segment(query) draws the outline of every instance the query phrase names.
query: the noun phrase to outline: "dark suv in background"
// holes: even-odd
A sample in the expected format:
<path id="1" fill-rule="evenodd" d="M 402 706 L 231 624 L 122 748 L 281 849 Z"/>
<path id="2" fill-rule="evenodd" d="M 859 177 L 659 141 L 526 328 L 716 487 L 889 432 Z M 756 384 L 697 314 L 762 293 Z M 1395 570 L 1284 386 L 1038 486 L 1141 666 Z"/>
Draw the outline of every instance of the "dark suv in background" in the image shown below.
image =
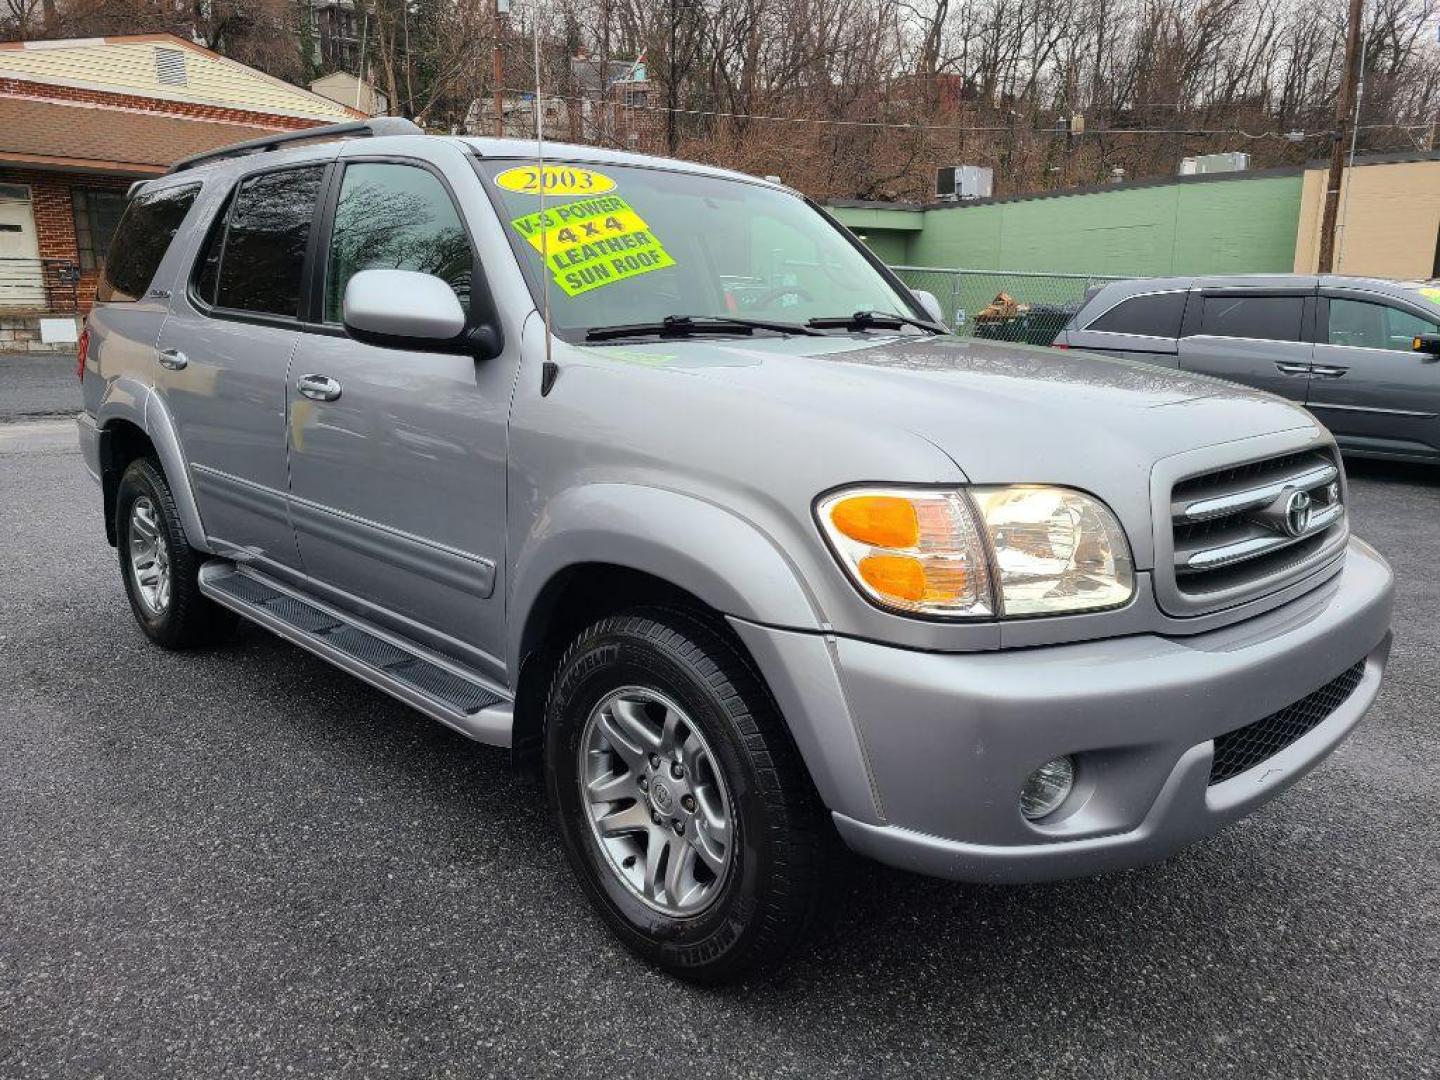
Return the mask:
<path id="1" fill-rule="evenodd" d="M 1237 381 L 1305 404 L 1330 428 L 1344 452 L 1360 456 L 1440 462 L 1440 282 L 1418 283 L 1317 275 L 1241 275 L 1232 277 L 1143 279 L 1114 282 L 1095 291 L 1055 340 L 1056 345 L 1119 356 Z"/>

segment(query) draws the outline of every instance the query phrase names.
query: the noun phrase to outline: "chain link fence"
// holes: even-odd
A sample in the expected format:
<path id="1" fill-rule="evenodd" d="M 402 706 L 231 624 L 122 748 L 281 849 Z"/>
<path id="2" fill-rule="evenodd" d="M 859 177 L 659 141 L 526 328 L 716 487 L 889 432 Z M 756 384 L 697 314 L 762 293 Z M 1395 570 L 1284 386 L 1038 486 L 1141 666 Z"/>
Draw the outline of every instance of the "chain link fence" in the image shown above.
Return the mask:
<path id="1" fill-rule="evenodd" d="M 945 314 L 945 322 L 959 335 L 1048 345 L 1080 307 L 1091 289 L 1123 278 L 1099 275 L 896 266 L 892 268 L 910 288 L 929 291 L 937 297 Z"/>

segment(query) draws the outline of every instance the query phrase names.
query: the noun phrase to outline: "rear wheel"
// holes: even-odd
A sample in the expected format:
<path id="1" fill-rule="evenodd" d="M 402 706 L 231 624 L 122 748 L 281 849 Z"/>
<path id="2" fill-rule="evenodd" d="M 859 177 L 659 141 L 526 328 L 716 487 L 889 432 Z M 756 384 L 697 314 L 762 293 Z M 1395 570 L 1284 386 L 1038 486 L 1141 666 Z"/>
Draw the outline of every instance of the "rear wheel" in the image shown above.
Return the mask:
<path id="1" fill-rule="evenodd" d="M 170 488 L 157 463 L 146 457 L 132 461 L 121 478 L 116 499 L 116 537 L 121 571 L 132 612 L 147 637 L 166 648 L 179 649 L 217 642 L 233 631 L 238 617 L 200 594 L 197 574 L 205 556 L 188 545 Z"/>
<path id="2" fill-rule="evenodd" d="M 563 657 L 548 701 L 546 744 L 548 795 L 569 857 L 596 909 L 624 944 L 672 973 L 699 981 L 720 981 L 778 962 L 802 934 L 820 894 L 829 829 L 812 786 L 768 693 L 745 657 L 723 631 L 688 613 L 666 609 L 643 609 L 601 620 L 582 633 Z"/>

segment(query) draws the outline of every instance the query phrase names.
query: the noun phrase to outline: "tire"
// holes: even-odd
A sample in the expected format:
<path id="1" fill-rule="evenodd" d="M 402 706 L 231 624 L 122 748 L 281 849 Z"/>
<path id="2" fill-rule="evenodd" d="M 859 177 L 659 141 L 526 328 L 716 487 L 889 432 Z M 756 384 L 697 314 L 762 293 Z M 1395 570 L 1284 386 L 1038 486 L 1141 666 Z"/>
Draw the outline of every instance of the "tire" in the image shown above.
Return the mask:
<path id="1" fill-rule="evenodd" d="M 219 642 L 233 633 L 238 617 L 200 594 L 197 575 L 205 556 L 188 545 L 171 490 L 157 462 L 147 457 L 131 461 L 120 480 L 116 501 L 116 538 L 121 572 L 131 609 L 144 634 L 153 642 L 168 649 L 178 650 Z"/>
<path id="2" fill-rule="evenodd" d="M 592 903 L 622 944 L 681 979 L 707 983 L 724 982 L 779 963 L 805 931 L 822 894 L 831 838 L 829 821 L 770 695 L 750 663 L 722 629 L 679 609 L 645 608 L 601 619 L 578 636 L 559 663 L 547 702 L 545 742 L 547 796 L 568 857 Z M 652 873 L 652 856 L 667 847 Z M 659 742 L 636 737 L 642 728 Z"/>

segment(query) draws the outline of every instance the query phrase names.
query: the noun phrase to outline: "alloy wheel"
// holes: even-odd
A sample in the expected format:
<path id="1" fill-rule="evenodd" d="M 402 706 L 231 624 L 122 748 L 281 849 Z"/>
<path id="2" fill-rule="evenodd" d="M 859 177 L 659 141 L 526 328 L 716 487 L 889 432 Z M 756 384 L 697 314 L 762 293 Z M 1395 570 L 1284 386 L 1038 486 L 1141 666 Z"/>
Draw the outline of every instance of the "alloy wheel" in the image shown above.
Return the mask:
<path id="1" fill-rule="evenodd" d="M 590 712 L 580 741 L 579 782 L 592 834 L 616 878 L 640 901 L 670 917 L 690 917 L 704 910 L 718 897 L 734 857 L 735 819 L 727 787 L 704 736 L 680 706 L 654 690 L 629 686 L 607 696 Z"/>
<path id="2" fill-rule="evenodd" d="M 171 595 L 171 574 L 168 548 L 161 534 L 161 523 L 154 504 L 148 496 L 142 495 L 132 503 L 129 517 L 127 546 L 130 570 L 135 589 L 146 611 L 152 615 L 160 615 L 168 608 Z"/>

